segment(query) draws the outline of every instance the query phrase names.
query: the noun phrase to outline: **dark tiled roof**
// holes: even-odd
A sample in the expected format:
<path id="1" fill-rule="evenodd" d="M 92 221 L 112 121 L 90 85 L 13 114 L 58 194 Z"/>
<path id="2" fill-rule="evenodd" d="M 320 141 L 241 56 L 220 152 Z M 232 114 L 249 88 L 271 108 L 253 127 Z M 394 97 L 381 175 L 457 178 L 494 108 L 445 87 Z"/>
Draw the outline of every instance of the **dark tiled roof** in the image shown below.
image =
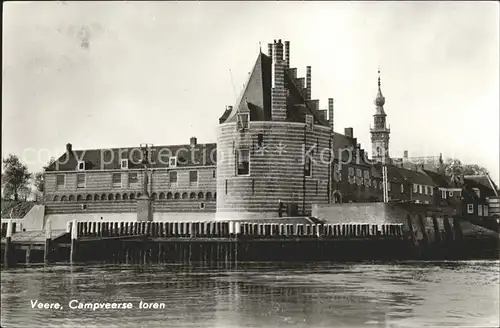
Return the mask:
<path id="1" fill-rule="evenodd" d="M 407 169 L 395 166 L 390 165 L 388 168 L 388 174 L 390 178 L 394 180 L 394 182 L 405 183 L 413 183 L 432 186 L 436 185 L 432 178 L 426 174 L 426 173 Z"/>
<path id="2" fill-rule="evenodd" d="M 237 121 L 237 115 L 239 111 L 243 113 L 250 112 L 250 121 L 268 121 L 272 120 L 272 59 L 263 53 L 259 53 L 257 59 L 241 94 L 235 104 L 232 110 L 229 114 L 225 112 L 221 117 L 219 121 L 221 123 Z M 305 122 L 305 115 L 309 114 L 313 116 L 316 124 L 328 126 L 328 122 L 323 117 L 319 111 L 311 107 L 307 102 L 290 70 L 286 68 L 284 79 L 285 87 L 288 91 L 287 102 L 287 121 L 294 122 Z"/>
<path id="3" fill-rule="evenodd" d="M 493 191 L 498 189 L 498 188 L 492 180 L 486 175 L 465 175 L 464 178 L 465 182 L 471 184 L 480 185 Z"/>
<path id="4" fill-rule="evenodd" d="M 436 186 L 433 180 L 430 176 L 423 172 L 410 170 L 402 168 L 398 168 L 398 170 L 401 175 L 405 180 L 410 182 L 413 183 L 432 186 Z"/>
<path id="5" fill-rule="evenodd" d="M 31 209 L 35 204 L 34 202 L 19 201 L 1 200 L 1 218 L 10 218 L 12 213 L 12 218 L 23 218 Z"/>
<path id="6" fill-rule="evenodd" d="M 76 170 L 78 160 L 84 160 L 86 170 L 113 169 L 121 169 L 120 157 L 120 153 L 125 157 L 130 159 L 128 166 L 131 169 L 143 167 L 140 161 L 142 157 L 140 147 L 129 147 L 127 148 L 99 149 L 85 150 L 77 150 L 72 152 L 67 160 L 68 153 L 65 153 L 57 160 L 58 166 L 54 163 L 49 166 L 46 171 L 69 171 Z M 168 167 L 168 157 L 170 154 L 178 157 L 177 167 L 216 165 L 216 143 L 199 144 L 192 148 L 189 144 L 183 145 L 159 146 L 153 146 L 154 150 L 151 155 L 151 161 L 150 168 L 163 168 Z"/>
<path id="7" fill-rule="evenodd" d="M 496 188 L 492 180 L 493 186 L 490 182 L 490 179 L 485 175 L 477 175 L 473 176 L 465 176 L 464 178 L 464 182 L 467 188 L 477 188 L 481 190 L 481 194 L 487 193 L 483 196 L 494 196 L 496 191 L 492 188 Z"/>
<path id="8" fill-rule="evenodd" d="M 424 169 L 424 171 L 434 182 L 436 186 L 446 188 L 451 188 L 454 186 L 452 186 L 448 177 L 444 175 L 437 173 L 433 171 L 427 170 Z"/>

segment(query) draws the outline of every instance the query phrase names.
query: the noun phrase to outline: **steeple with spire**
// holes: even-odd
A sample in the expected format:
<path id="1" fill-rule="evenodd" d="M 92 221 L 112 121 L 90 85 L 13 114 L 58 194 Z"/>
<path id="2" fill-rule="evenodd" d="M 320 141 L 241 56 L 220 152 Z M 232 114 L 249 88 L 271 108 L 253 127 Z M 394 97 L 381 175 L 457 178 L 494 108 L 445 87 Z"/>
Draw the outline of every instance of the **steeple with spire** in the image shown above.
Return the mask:
<path id="1" fill-rule="evenodd" d="M 378 89 L 376 97 L 374 101 L 376 108 L 374 116 L 374 126 L 370 129 L 372 146 L 372 158 L 380 162 L 386 163 L 390 163 L 389 152 L 389 141 L 390 129 L 386 125 L 386 114 L 384 110 L 385 98 L 382 93 L 381 89 L 381 85 L 380 70 L 378 70 Z"/>

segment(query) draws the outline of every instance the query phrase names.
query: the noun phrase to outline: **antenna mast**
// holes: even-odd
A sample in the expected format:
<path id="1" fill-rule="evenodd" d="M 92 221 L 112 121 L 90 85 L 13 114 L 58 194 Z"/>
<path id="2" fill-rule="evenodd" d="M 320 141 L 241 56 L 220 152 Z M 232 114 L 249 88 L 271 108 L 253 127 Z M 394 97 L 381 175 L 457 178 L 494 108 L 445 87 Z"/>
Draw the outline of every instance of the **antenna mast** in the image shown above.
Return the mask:
<path id="1" fill-rule="evenodd" d="M 229 69 L 230 77 L 232 85 L 233 91 L 235 97 L 235 101 L 237 100 L 237 96 L 236 92 L 233 78 L 232 74 L 231 69 Z"/>

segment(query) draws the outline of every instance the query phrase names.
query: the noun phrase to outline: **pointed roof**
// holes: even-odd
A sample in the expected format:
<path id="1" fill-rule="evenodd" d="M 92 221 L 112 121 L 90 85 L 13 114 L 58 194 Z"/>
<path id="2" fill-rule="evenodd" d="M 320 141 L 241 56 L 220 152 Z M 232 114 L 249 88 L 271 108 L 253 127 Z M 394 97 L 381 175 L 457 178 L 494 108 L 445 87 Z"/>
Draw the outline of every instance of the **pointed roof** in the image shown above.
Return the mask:
<path id="1" fill-rule="evenodd" d="M 255 63 L 252 71 L 249 75 L 244 87 L 230 113 L 226 117 L 224 122 L 235 122 L 237 119 L 237 114 L 239 110 L 242 112 L 250 112 L 250 121 L 266 121 L 271 120 L 271 59 L 267 56 L 260 52 Z"/>
<path id="2" fill-rule="evenodd" d="M 230 113 L 224 113 L 219 120 L 220 123 L 236 122 L 238 112 L 244 113 L 247 112 L 250 114 L 250 121 L 272 121 L 272 59 L 268 56 L 260 52 L 257 57 L 256 61 L 253 68 L 243 89 Z M 314 124 L 329 125 L 319 112 L 309 104 L 305 97 L 296 80 L 290 72 L 290 69 L 285 69 L 284 80 L 288 93 L 286 105 L 287 109 L 287 115 L 286 120 L 293 122 L 305 122 L 305 115 L 308 114 L 314 117 Z"/>
<path id="3" fill-rule="evenodd" d="M 378 89 L 376 97 L 374 102 L 376 106 L 376 115 L 386 115 L 383 107 L 385 103 L 385 98 L 382 93 L 381 88 L 380 70 L 378 70 Z"/>

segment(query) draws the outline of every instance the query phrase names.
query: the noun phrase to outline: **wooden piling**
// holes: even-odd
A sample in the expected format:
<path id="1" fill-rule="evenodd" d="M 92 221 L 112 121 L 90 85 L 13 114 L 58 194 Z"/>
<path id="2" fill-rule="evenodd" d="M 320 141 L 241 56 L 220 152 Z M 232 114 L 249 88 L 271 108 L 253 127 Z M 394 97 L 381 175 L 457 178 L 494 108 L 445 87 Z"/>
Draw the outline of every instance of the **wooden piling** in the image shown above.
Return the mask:
<path id="1" fill-rule="evenodd" d="M 4 267 L 7 268 L 10 266 L 11 262 L 11 256 L 12 250 L 11 252 L 12 245 L 11 247 L 13 228 L 13 223 L 12 219 L 8 219 L 7 226 L 6 236 L 4 254 Z"/>
<path id="2" fill-rule="evenodd" d="M 48 263 L 50 259 L 51 243 L 51 237 L 52 233 L 51 228 L 51 223 L 50 219 L 46 221 L 45 228 L 45 238 L 44 257 L 44 263 L 46 264 Z"/>
<path id="3" fill-rule="evenodd" d="M 70 258 L 70 262 L 73 263 L 74 263 L 77 258 L 77 247 L 78 229 L 78 225 L 76 220 L 73 220 L 71 227 L 71 241 Z"/>

